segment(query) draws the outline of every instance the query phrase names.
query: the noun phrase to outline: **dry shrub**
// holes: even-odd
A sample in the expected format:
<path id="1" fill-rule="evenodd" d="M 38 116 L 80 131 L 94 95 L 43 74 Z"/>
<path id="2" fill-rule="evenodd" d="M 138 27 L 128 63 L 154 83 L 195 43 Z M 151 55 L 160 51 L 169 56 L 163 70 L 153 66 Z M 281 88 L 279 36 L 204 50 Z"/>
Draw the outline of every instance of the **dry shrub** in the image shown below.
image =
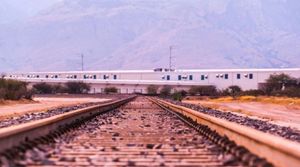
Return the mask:
<path id="1" fill-rule="evenodd" d="M 232 97 L 228 96 L 224 97 L 222 97 L 214 99 L 212 99 L 212 101 L 219 102 L 230 102 L 236 100 Z"/>
<path id="2" fill-rule="evenodd" d="M 253 101 L 257 101 L 257 97 L 253 96 L 242 96 L 237 99 L 240 101 L 247 101 L 245 102 Z"/>
<path id="3" fill-rule="evenodd" d="M 209 85 L 205 86 L 193 86 L 189 89 L 188 93 L 193 96 L 195 95 L 206 96 L 214 96 L 218 95 L 218 93 L 216 87 L 212 85 Z"/>
<path id="4" fill-rule="evenodd" d="M 149 85 L 147 88 L 147 93 L 150 95 L 156 95 L 158 92 L 158 88 L 160 88 L 156 85 Z"/>
<path id="5" fill-rule="evenodd" d="M 115 87 L 106 87 L 104 90 L 105 93 L 107 94 L 114 93 L 118 93 L 118 89 Z"/>
<path id="6" fill-rule="evenodd" d="M 79 94 L 88 93 L 90 90 L 90 85 L 87 84 L 82 82 L 68 82 L 65 84 L 66 88 L 66 92 L 70 94 Z"/>
<path id="7" fill-rule="evenodd" d="M 284 97 L 258 97 L 258 101 L 260 102 L 269 103 L 277 104 L 288 105 L 300 105 L 300 98 L 296 98 Z"/>
<path id="8" fill-rule="evenodd" d="M 0 81 L 0 99 L 9 100 L 18 100 L 22 98 L 26 98 L 31 99 L 32 95 L 31 96 L 30 90 L 27 89 L 27 85 L 25 82 L 14 80 L 1 78 Z"/>
<path id="9" fill-rule="evenodd" d="M 34 85 L 33 86 L 34 89 L 37 93 L 42 94 L 52 94 L 53 92 L 53 86 L 49 84 L 45 83 L 38 83 Z"/>
<path id="10" fill-rule="evenodd" d="M 171 86 L 167 85 L 166 85 L 162 87 L 160 91 L 160 95 L 164 97 L 166 97 L 170 96 L 172 88 Z"/>

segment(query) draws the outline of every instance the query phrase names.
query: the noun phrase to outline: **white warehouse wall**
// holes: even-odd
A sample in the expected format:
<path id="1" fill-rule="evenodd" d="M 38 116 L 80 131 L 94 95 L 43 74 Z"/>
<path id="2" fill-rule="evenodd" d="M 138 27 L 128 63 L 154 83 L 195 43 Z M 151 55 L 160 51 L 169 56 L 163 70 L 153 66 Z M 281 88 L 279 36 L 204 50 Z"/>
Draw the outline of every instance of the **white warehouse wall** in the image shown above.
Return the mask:
<path id="1" fill-rule="evenodd" d="M 142 70 L 120 71 L 80 71 L 58 72 L 40 72 L 18 73 L 12 73 L 6 74 L 6 78 L 18 79 L 30 83 L 46 82 L 53 83 L 64 83 L 70 81 L 82 81 L 91 85 L 91 93 L 102 93 L 105 87 L 113 86 L 119 88 L 121 93 L 131 93 L 135 92 L 146 93 L 146 90 L 149 85 L 157 85 L 161 87 L 164 85 L 171 85 L 175 89 L 179 90 L 183 89 L 188 90 L 191 86 L 204 85 L 213 85 L 220 89 L 224 89 L 232 85 L 239 85 L 243 90 L 254 89 L 258 88 L 259 83 L 264 83 L 267 78 L 272 74 L 279 74 L 284 73 L 296 78 L 300 78 L 300 68 L 294 68 L 292 69 L 228 69 L 202 70 L 198 69 L 192 70 L 176 70 L 171 72 L 163 70 L 158 72 L 151 70 Z M 182 78 L 187 77 L 187 79 L 178 80 L 179 74 Z M 237 74 L 240 74 L 241 78 L 237 80 Z M 254 75 L 252 79 L 249 78 L 250 74 Z M 203 81 L 202 75 L 206 77 Z M 226 80 L 225 75 L 229 75 Z M 192 75 L 192 80 L 188 77 Z M 168 75 L 170 80 L 166 79 Z M 87 75 L 87 79 L 83 77 Z M 103 79 L 105 75 L 107 78 Z M 71 75 L 73 78 L 70 78 Z"/>

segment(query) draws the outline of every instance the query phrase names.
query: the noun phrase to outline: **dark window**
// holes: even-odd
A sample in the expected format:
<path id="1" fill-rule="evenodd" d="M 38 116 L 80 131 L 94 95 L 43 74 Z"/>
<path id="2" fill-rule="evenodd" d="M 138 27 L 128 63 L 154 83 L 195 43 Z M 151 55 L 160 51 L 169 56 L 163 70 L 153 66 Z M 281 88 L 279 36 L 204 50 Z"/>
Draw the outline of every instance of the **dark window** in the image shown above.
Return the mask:
<path id="1" fill-rule="evenodd" d="M 104 74 L 103 79 L 107 79 L 107 76 L 105 75 Z"/>
<path id="2" fill-rule="evenodd" d="M 253 79 L 253 74 L 251 74 L 253 73 L 249 74 L 249 79 Z"/>
<path id="3" fill-rule="evenodd" d="M 117 75 L 114 75 L 113 78 L 115 81 L 117 79 Z"/>
<path id="4" fill-rule="evenodd" d="M 237 74 L 237 79 L 241 79 L 241 74 Z"/>
<path id="5" fill-rule="evenodd" d="M 50 76 L 46 75 L 45 78 L 48 78 Z"/>
<path id="6" fill-rule="evenodd" d="M 58 78 L 57 74 L 56 76 L 55 74 L 55 78 Z"/>
<path id="7" fill-rule="evenodd" d="M 228 79 L 228 74 L 225 74 L 224 77 L 226 79 Z"/>
<path id="8" fill-rule="evenodd" d="M 27 75 L 28 78 L 31 76 Z"/>
<path id="9" fill-rule="evenodd" d="M 182 78 L 182 76 L 180 75 L 178 75 L 178 80 L 181 80 Z"/>
<path id="10" fill-rule="evenodd" d="M 164 69 L 160 68 L 156 68 L 155 70 L 154 68 L 154 72 L 160 72 Z"/>
<path id="11" fill-rule="evenodd" d="M 205 75 L 201 75 L 201 80 L 205 80 Z"/>
<path id="12" fill-rule="evenodd" d="M 77 77 L 77 75 L 74 75 L 74 79 L 78 78 Z"/>
<path id="13" fill-rule="evenodd" d="M 170 80 L 170 75 L 167 75 L 166 78 L 168 80 Z"/>
<path id="14" fill-rule="evenodd" d="M 189 75 L 189 80 L 193 80 L 193 75 Z"/>
<path id="15" fill-rule="evenodd" d="M 93 75 L 93 79 L 96 79 L 97 78 L 96 75 Z"/>
<path id="16" fill-rule="evenodd" d="M 38 78 L 39 78 L 39 75 L 35 76 Z"/>

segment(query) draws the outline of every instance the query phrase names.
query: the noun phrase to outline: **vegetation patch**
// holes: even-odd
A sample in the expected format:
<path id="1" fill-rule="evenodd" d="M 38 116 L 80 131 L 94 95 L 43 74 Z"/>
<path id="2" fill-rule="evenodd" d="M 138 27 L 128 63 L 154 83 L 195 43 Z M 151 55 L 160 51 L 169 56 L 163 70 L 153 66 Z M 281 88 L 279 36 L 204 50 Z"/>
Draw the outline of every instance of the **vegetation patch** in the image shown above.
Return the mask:
<path id="1" fill-rule="evenodd" d="M 104 90 L 105 93 L 108 94 L 114 93 L 118 93 L 118 89 L 115 87 L 106 87 Z"/>
<path id="2" fill-rule="evenodd" d="M 159 87 L 155 85 L 150 85 L 147 87 L 147 91 L 148 95 L 157 95 L 158 93 L 158 89 Z"/>
<path id="3" fill-rule="evenodd" d="M 222 97 L 214 99 L 210 99 L 209 101 L 218 102 L 256 102 L 269 103 L 273 104 L 290 105 L 300 105 L 300 98 L 283 97 L 267 96 L 257 96 L 259 97 L 253 96 L 241 96 L 236 98 L 228 97 Z"/>
<path id="4" fill-rule="evenodd" d="M 33 93 L 31 90 L 27 89 L 27 85 L 25 82 L 14 80 L 1 78 L 0 81 L 0 99 L 5 100 L 19 100 L 23 98 L 30 99 L 32 98 Z"/>
<path id="5" fill-rule="evenodd" d="M 88 93 L 90 91 L 90 87 L 88 84 L 81 82 L 68 82 L 65 84 L 57 84 L 39 83 L 33 85 L 33 89 L 34 93 L 39 94 L 50 94 L 61 93 L 78 94 Z"/>

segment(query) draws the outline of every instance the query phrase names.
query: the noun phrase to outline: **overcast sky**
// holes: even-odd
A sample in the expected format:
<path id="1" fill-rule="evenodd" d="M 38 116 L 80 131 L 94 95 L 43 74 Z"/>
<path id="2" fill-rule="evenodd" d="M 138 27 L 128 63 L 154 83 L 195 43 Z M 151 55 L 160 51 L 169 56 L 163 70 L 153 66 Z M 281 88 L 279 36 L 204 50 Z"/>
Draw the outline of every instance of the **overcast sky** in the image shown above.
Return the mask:
<path id="1" fill-rule="evenodd" d="M 62 1 L 64 0 L 0 0 L 0 23 L 5 23 L 15 21 L 20 21 L 28 17 L 32 16 L 45 9 L 58 2 Z"/>

